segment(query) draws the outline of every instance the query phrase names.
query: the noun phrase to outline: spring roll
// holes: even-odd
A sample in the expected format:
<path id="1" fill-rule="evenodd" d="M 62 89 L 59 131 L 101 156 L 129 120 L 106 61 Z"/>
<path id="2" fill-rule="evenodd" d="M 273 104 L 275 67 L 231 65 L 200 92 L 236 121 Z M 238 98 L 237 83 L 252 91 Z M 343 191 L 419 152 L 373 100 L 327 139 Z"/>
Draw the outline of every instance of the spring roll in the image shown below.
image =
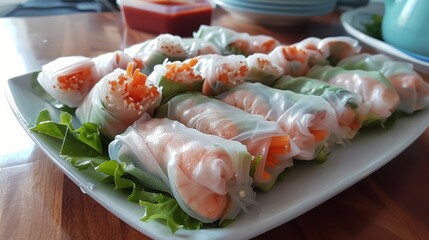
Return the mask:
<path id="1" fill-rule="evenodd" d="M 359 69 L 369 71 L 377 71 L 383 74 L 390 82 L 398 93 L 400 100 L 398 108 L 399 109 L 409 114 L 429 106 L 429 85 L 413 68 L 412 64 L 393 60 L 389 57 L 383 54 L 377 54 L 373 55 L 366 53 L 361 54 L 349 57 L 339 62 L 337 66 L 350 70 Z"/>
<path id="2" fill-rule="evenodd" d="M 327 37 L 322 39 L 314 37 L 310 37 L 303 40 L 292 45 L 299 49 L 305 51 L 310 55 L 309 62 L 310 67 L 317 65 L 335 65 L 343 59 L 360 53 L 361 47 L 356 39 L 345 36 L 338 36 L 334 37 Z"/>
<path id="3" fill-rule="evenodd" d="M 282 68 L 278 64 L 274 63 L 268 54 L 256 53 L 246 57 L 247 64 L 249 69 L 246 79 L 247 82 L 259 82 L 263 84 L 268 86 L 272 86 L 276 80 L 283 76 L 284 72 Z"/>
<path id="4" fill-rule="evenodd" d="M 204 80 L 202 91 L 203 95 L 211 96 L 219 94 L 224 91 L 230 88 L 240 84 L 245 81 L 248 74 L 248 67 L 246 59 L 243 55 L 232 55 L 226 56 L 220 55 L 211 54 L 207 55 L 203 55 L 196 57 L 199 60 L 195 68 L 203 76 Z"/>
<path id="5" fill-rule="evenodd" d="M 161 104 L 166 102 L 173 97 L 181 93 L 189 91 L 197 91 L 201 92 L 204 79 L 202 75 L 194 68 L 198 63 L 198 58 L 193 58 L 183 61 L 165 62 L 164 64 L 155 66 L 154 71 L 147 78 L 163 90 L 162 99 Z"/>
<path id="6" fill-rule="evenodd" d="M 112 52 L 106 53 L 93 58 L 90 58 L 82 56 L 73 56 L 61 57 L 42 66 L 42 70 L 39 74 L 37 80 L 44 90 L 61 103 L 73 108 L 77 107 L 84 99 L 95 84 L 103 77 L 109 73 L 113 72 L 117 68 L 126 69 L 128 63 L 135 63 L 138 68 L 142 67 L 142 62 L 140 58 L 130 56 L 121 51 L 116 51 Z"/>
<path id="7" fill-rule="evenodd" d="M 81 103 L 98 80 L 97 69 L 94 62 L 90 58 L 82 56 L 70 56 L 68 57 L 60 57 L 42 66 L 42 70 L 38 75 L 37 80 L 38 82 L 44 90 L 61 103 L 73 108 L 77 107 Z"/>
<path id="8" fill-rule="evenodd" d="M 289 75 L 297 77 L 305 75 L 309 68 L 309 61 L 310 55 L 306 51 L 298 49 L 294 46 L 289 46 L 279 45 L 272 51 L 268 54 L 271 61 L 275 64 L 279 66 L 283 69 L 285 75 Z"/>
<path id="9" fill-rule="evenodd" d="M 272 121 L 268 121 L 261 116 L 251 114 L 216 99 L 207 97 L 199 93 L 186 93 L 177 96 L 170 100 L 166 105 L 162 106 L 157 116 L 164 117 L 179 121 L 188 127 L 196 129 L 204 133 L 218 136 L 228 139 L 237 141 L 245 145 L 247 149 L 255 158 L 252 162 L 252 174 L 254 186 L 265 190 L 269 190 L 276 180 L 279 174 L 287 167 L 292 166 L 292 157 L 297 153 L 298 149 L 287 134 L 285 134 L 277 123 Z"/>
<path id="10" fill-rule="evenodd" d="M 116 135 L 121 133 L 135 121 L 144 113 L 153 114 L 154 109 L 159 106 L 162 97 L 161 90 L 151 82 L 146 79 L 146 75 L 142 73 L 136 68 L 133 73 L 134 64 L 130 63 L 126 70 L 118 69 L 102 78 L 91 90 L 85 99 L 78 107 L 76 111 L 76 116 L 81 123 L 90 122 L 97 123 L 100 127 L 100 132 L 109 139 L 113 139 Z"/>
<path id="11" fill-rule="evenodd" d="M 210 223 L 218 220 L 233 219 L 242 211 L 246 211 L 249 204 L 254 204 L 255 194 L 251 185 L 253 181 L 249 175 L 251 155 L 247 151 L 245 146 L 236 141 L 229 140 L 216 136 L 204 134 L 194 129 L 187 128 L 182 123 L 165 118 L 151 118 L 146 114 L 122 134 L 116 136 L 115 140 L 109 144 L 109 154 L 111 158 L 135 166 L 139 171 L 134 174 L 146 187 L 169 193 L 176 199 L 180 207 L 190 216 L 203 222 Z"/>
<path id="12" fill-rule="evenodd" d="M 144 41 L 144 42 L 136 44 L 124 49 L 124 52 L 132 56 L 135 56 L 143 60 L 144 66 L 143 72 L 148 75 L 153 71 L 155 65 L 161 64 L 167 59 L 170 61 L 178 61 L 185 60 L 188 56 L 186 48 L 181 37 L 169 34 L 159 34 L 156 38 Z"/>
<path id="13" fill-rule="evenodd" d="M 293 159 L 310 160 L 316 159 L 321 160 L 325 160 L 328 149 L 328 142 L 333 132 L 337 131 L 338 127 L 335 112 L 326 100 L 319 96 L 309 96 L 302 94 L 295 93 L 291 91 L 277 89 L 269 87 L 259 83 L 249 83 L 245 82 L 217 96 L 217 98 L 231 105 L 239 108 L 249 113 L 263 116 L 267 120 L 274 121 L 278 123 L 285 133 L 287 133 L 298 147 L 299 152 Z"/>
<path id="14" fill-rule="evenodd" d="M 295 78 L 284 76 L 275 83 L 273 87 L 279 89 L 288 90 L 302 94 L 322 96 L 333 108 L 335 111 L 339 127 L 339 132 L 332 133 L 337 136 L 337 142 L 342 144 L 348 142 L 348 140 L 353 139 L 358 132 L 362 125 L 368 110 L 363 103 L 361 96 L 351 92 L 345 89 L 320 80 L 306 77 L 301 77 Z"/>
<path id="15" fill-rule="evenodd" d="M 264 35 L 250 35 L 247 33 L 243 33 L 237 32 L 227 28 L 216 26 L 212 26 L 202 25 L 194 35 L 194 39 L 202 39 L 212 43 L 221 51 L 222 55 L 238 54 L 247 56 L 256 53 L 268 53 L 272 51 L 278 44 L 279 46 L 279 41 L 270 36 Z"/>
<path id="16" fill-rule="evenodd" d="M 352 70 L 346 70 L 340 67 L 325 66 L 321 67 L 313 67 L 306 76 L 322 80 L 334 85 L 340 86 L 348 90 L 361 96 L 364 104 L 369 109 L 368 114 L 365 118 L 364 122 L 364 126 L 383 124 L 392 114 L 398 107 L 400 100 L 398 94 L 390 83 L 385 77 L 384 75 L 379 72 L 374 71 Z"/>

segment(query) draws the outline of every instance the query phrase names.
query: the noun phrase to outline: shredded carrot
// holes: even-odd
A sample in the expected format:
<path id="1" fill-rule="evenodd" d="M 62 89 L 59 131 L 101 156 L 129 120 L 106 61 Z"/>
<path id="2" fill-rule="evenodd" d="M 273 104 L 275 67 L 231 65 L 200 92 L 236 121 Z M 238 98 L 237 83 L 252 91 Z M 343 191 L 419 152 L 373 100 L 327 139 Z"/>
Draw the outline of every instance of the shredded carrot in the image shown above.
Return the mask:
<path id="1" fill-rule="evenodd" d="M 280 162 L 278 158 L 277 157 L 270 154 L 267 155 L 269 156 L 267 156 L 265 165 L 270 167 L 275 168 L 279 163 Z"/>
<path id="2" fill-rule="evenodd" d="M 287 153 L 291 151 L 290 140 L 289 136 L 274 136 L 276 137 L 272 137 L 269 149 L 269 154 L 282 154 Z"/>
<path id="3" fill-rule="evenodd" d="M 268 171 L 264 170 L 263 175 L 264 176 L 262 176 L 264 180 L 269 180 L 273 177 L 272 176 Z"/>
<path id="4" fill-rule="evenodd" d="M 128 77 L 132 77 L 134 67 L 134 63 L 131 62 L 127 64 L 127 70 L 126 68 L 127 75 Z"/>
<path id="5" fill-rule="evenodd" d="M 322 141 L 323 140 L 328 136 L 328 132 L 324 130 L 311 129 L 310 127 L 310 132 L 314 137 L 316 142 Z"/>
<path id="6" fill-rule="evenodd" d="M 183 72 L 187 72 L 186 78 L 187 77 L 193 80 L 201 80 L 203 76 L 199 75 L 196 75 L 193 69 L 193 67 L 197 64 L 198 60 L 199 59 L 193 58 L 189 60 L 181 63 L 176 62 L 172 63 L 166 65 L 166 73 L 163 75 L 168 79 L 174 81 L 182 81 L 185 79 L 181 79 L 177 77 L 179 73 Z"/>
<path id="7" fill-rule="evenodd" d="M 267 53 L 274 49 L 277 45 L 277 41 L 273 39 L 266 41 L 261 45 L 261 50 L 259 51 L 266 53 Z"/>
<path id="8" fill-rule="evenodd" d="M 137 57 L 134 57 L 133 59 L 136 65 L 135 67 L 141 69 L 145 68 L 144 67 L 144 63 L 143 60 Z"/>
<path id="9" fill-rule="evenodd" d="M 84 83 L 86 79 L 89 75 L 91 72 L 90 68 L 85 68 L 78 72 L 67 75 L 61 76 L 58 77 L 58 85 L 61 90 L 79 90 Z"/>
<path id="10" fill-rule="evenodd" d="M 119 63 L 121 59 L 121 58 L 119 54 L 120 53 L 116 53 L 115 58 L 116 64 L 119 65 Z"/>
<path id="11" fill-rule="evenodd" d="M 303 63 L 305 63 L 308 58 L 308 54 L 303 50 L 299 49 L 295 46 L 284 46 L 286 47 L 282 47 L 282 53 L 284 58 L 289 61 L 297 61 Z"/>

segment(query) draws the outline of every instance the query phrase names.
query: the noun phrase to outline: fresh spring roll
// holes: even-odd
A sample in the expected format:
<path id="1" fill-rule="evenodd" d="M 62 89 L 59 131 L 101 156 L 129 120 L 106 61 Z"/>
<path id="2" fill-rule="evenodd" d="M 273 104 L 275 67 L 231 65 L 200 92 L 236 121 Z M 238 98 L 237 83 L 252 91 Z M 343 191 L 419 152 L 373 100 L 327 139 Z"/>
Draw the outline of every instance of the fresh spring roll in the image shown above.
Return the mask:
<path id="1" fill-rule="evenodd" d="M 345 36 L 338 36 L 334 37 L 328 37 L 322 39 L 314 37 L 310 37 L 303 40 L 292 45 L 299 49 L 306 51 L 310 55 L 309 62 L 310 67 L 317 65 L 335 65 L 343 59 L 360 53 L 361 47 L 356 39 Z"/>
<path id="2" fill-rule="evenodd" d="M 288 90 L 302 94 L 322 96 L 332 106 L 335 111 L 339 127 L 339 132 L 333 133 L 338 138 L 337 142 L 344 143 L 355 137 L 361 127 L 368 110 L 363 104 L 361 96 L 351 92 L 345 89 L 320 80 L 306 77 L 299 77 L 295 78 L 284 76 L 275 83 L 273 87 L 279 89 Z"/>
<path id="3" fill-rule="evenodd" d="M 92 88 L 97 82 L 99 80 L 97 76 L 97 69 L 94 62 L 90 58 L 82 56 L 71 56 L 67 57 L 60 57 L 42 66 L 42 70 L 38 75 L 37 80 L 38 82 L 44 90 L 61 103 L 73 108 L 77 107 L 84 99 Z"/>
<path id="4" fill-rule="evenodd" d="M 377 71 L 383 74 L 390 82 L 398 93 L 400 100 L 399 109 L 409 114 L 429 106 L 429 84 L 413 69 L 413 65 L 410 63 L 395 61 L 386 55 L 380 54 L 373 55 L 366 53 L 361 54 L 349 57 L 339 62 L 337 66 L 351 70 L 359 69 L 369 71 Z"/>
<path id="5" fill-rule="evenodd" d="M 196 57 L 199 60 L 195 68 L 203 76 L 204 80 L 202 91 L 203 95 L 211 96 L 216 95 L 226 90 L 242 83 L 245 81 L 249 70 L 247 65 L 246 58 L 242 55 L 231 55 L 227 56 L 212 54 L 207 55 L 203 55 Z"/>
<path id="6" fill-rule="evenodd" d="M 81 123 L 90 122 L 97 123 L 100 127 L 100 132 L 105 136 L 112 139 L 117 135 L 121 133 L 135 121 L 144 113 L 153 114 L 154 109 L 159 106 L 162 97 L 160 89 L 151 82 L 146 80 L 146 76 L 137 69 L 133 72 L 134 64 L 130 63 L 126 70 L 118 69 L 102 78 L 91 90 L 85 99 L 79 106 L 76 111 L 76 116 Z"/>
<path id="7" fill-rule="evenodd" d="M 116 51 L 103 54 L 93 58 L 83 57 L 85 56 L 73 56 L 61 57 L 42 66 L 42 70 L 39 74 L 37 79 L 42 88 L 61 103 L 73 108 L 77 107 L 84 99 L 95 84 L 103 77 L 109 73 L 113 72 L 117 68 L 126 69 L 128 63 L 132 62 L 136 64 L 137 67 L 141 67 L 142 63 L 139 58 L 130 56 L 121 51 Z"/>
<path id="8" fill-rule="evenodd" d="M 383 124 L 392 114 L 398 107 L 400 100 L 398 94 L 390 83 L 385 77 L 384 75 L 379 72 L 374 71 L 352 70 L 346 70 L 340 67 L 324 66 L 316 66 L 311 69 L 307 75 L 308 77 L 322 80 L 334 85 L 337 85 L 361 96 L 363 103 L 369 110 L 363 124 L 365 126 Z"/>
<path id="9" fill-rule="evenodd" d="M 249 113 L 263 116 L 267 120 L 274 121 L 278 123 L 285 133 L 289 135 L 298 147 L 299 151 L 294 159 L 308 160 L 317 159 L 322 161 L 326 159 L 328 141 L 332 135 L 338 128 L 335 112 L 328 102 L 323 98 L 319 96 L 311 96 L 273 88 L 257 83 L 249 83 L 245 82 L 217 96 L 217 98 L 231 105 L 239 108 Z"/>
<path id="10" fill-rule="evenodd" d="M 111 159 L 128 163 L 128 169 L 134 169 L 129 172 L 140 180 L 143 185 L 152 189 L 167 192 L 175 198 L 180 206 L 187 214 L 196 219 L 207 223 L 227 219 L 234 219 L 242 210 L 247 211 L 249 206 L 255 204 L 255 193 L 251 186 L 252 180 L 249 175 L 251 155 L 247 151 L 245 146 L 236 141 L 229 140 L 216 136 L 205 134 L 194 129 L 188 128 L 179 122 L 168 119 L 151 118 L 145 114 L 123 133 L 119 135 L 109 144 L 109 154 Z"/>
<path id="11" fill-rule="evenodd" d="M 246 57 L 247 64 L 249 69 L 246 79 L 247 82 L 259 82 L 265 85 L 270 86 L 274 84 L 276 80 L 283 76 L 284 72 L 282 68 L 272 61 L 269 55 L 261 53 L 256 53 Z"/>
<path id="12" fill-rule="evenodd" d="M 279 46 L 279 41 L 269 36 L 265 35 L 250 35 L 247 33 L 243 33 L 237 32 L 227 28 L 216 26 L 212 26 L 202 25 L 197 32 L 193 35 L 195 39 L 202 39 L 212 43 L 221 51 L 222 55 L 238 54 L 247 56 L 256 53 L 268 53 L 272 51 L 278 44 Z"/>
<path id="13" fill-rule="evenodd" d="M 279 45 L 272 51 L 268 54 L 271 61 L 275 64 L 279 66 L 283 69 L 285 75 L 290 75 L 296 77 L 305 75 L 309 68 L 309 60 L 310 56 L 305 50 L 301 50 L 294 46 L 289 46 Z"/>
<path id="14" fill-rule="evenodd" d="M 188 38 L 182 38 L 183 45 L 187 52 L 187 58 L 192 58 L 200 55 L 215 54 L 221 55 L 222 54 L 220 50 L 212 43 L 208 41 L 202 40 L 204 39 Z"/>
<path id="15" fill-rule="evenodd" d="M 162 64 L 167 58 L 170 61 L 179 61 L 183 60 L 187 58 L 187 52 L 181 37 L 169 34 L 159 34 L 156 38 L 144 41 L 144 42 L 133 45 L 125 49 L 124 52 L 132 56 L 136 56 L 143 60 L 144 66 L 143 72 L 146 74 L 150 74 L 153 70 L 154 66 L 158 64 Z"/>
<path id="16" fill-rule="evenodd" d="M 122 51 L 118 50 L 117 51 L 109 52 L 98 56 L 92 59 L 97 69 L 97 74 L 99 79 L 112 72 L 118 68 L 126 70 L 128 65 L 131 62 L 135 63 L 136 68 L 142 69 L 144 65 L 142 59 L 136 56 L 132 56 Z"/>
<path id="17" fill-rule="evenodd" d="M 155 66 L 154 70 L 148 77 L 149 80 L 162 89 L 162 99 L 161 104 L 166 102 L 173 97 L 178 94 L 189 91 L 199 91 L 201 92 L 204 80 L 203 76 L 194 68 L 198 63 L 198 58 L 192 58 L 186 60 L 182 62 L 179 61 L 169 62 L 166 61 L 164 64 Z"/>
<path id="18" fill-rule="evenodd" d="M 180 122 L 188 127 L 196 129 L 204 133 L 218 136 L 228 139 L 237 141 L 245 145 L 247 149 L 255 158 L 252 162 L 252 166 L 251 177 L 253 178 L 254 186 L 265 190 L 269 190 L 276 180 L 279 174 L 287 167 L 292 166 L 292 157 L 296 154 L 298 150 L 287 134 L 285 134 L 277 123 L 272 121 L 268 121 L 261 116 L 250 114 L 242 110 L 227 104 L 219 100 L 205 96 L 199 93 L 185 93 L 172 98 L 167 104 L 162 107 L 156 117 L 166 117 Z"/>

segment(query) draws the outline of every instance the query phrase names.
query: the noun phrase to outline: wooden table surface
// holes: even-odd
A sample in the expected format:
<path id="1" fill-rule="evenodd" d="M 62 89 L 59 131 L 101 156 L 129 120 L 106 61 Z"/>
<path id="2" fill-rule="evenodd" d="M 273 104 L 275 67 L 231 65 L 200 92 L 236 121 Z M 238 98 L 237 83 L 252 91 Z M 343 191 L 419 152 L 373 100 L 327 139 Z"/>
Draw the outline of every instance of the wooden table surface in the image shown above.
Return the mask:
<path id="1" fill-rule="evenodd" d="M 34 71 L 40 70 L 42 65 L 58 57 L 68 55 L 82 55 L 92 57 L 108 51 L 118 50 L 156 36 L 124 27 L 119 13 L 109 13 L 97 14 L 83 14 L 27 18 L 0 18 L 0 77 L 1 84 L 0 105 L 0 198 L 0 239 L 150 239 L 134 229 L 106 210 L 89 196 L 83 193 L 68 177 L 63 174 L 30 138 L 19 124 L 12 112 L 3 93 L 4 82 L 11 77 Z M 255 239 L 373 239 L 429 239 L 429 191 L 426 185 L 429 181 L 429 130 L 427 130 L 402 153 L 380 169 L 341 193 L 295 219 L 262 234 Z M 311 36 L 322 37 L 342 35 L 346 34 L 340 24 L 338 11 L 326 16 L 311 18 L 298 26 L 286 27 L 266 27 L 237 20 L 220 9 L 216 9 L 212 23 L 252 34 L 266 34 L 275 37 L 285 44 L 292 43 Z"/>

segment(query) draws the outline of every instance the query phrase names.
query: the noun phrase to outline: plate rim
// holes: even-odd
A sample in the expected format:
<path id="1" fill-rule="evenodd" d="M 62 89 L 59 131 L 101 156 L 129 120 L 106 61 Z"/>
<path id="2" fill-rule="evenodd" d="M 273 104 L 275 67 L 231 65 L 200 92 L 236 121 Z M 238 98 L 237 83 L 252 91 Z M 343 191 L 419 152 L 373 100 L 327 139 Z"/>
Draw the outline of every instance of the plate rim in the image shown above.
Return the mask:
<path id="1" fill-rule="evenodd" d="M 342 13 L 340 17 L 340 21 L 343 27 L 347 33 L 373 48 L 396 58 L 396 59 L 409 62 L 413 64 L 415 69 L 421 72 L 429 74 L 429 62 L 426 62 L 407 54 L 388 44 L 382 41 L 372 37 L 366 34 L 357 28 L 353 24 L 353 18 L 359 14 L 366 13 L 376 13 L 384 16 L 384 3 L 378 2 L 372 2 L 365 6 L 356 8 Z"/>

